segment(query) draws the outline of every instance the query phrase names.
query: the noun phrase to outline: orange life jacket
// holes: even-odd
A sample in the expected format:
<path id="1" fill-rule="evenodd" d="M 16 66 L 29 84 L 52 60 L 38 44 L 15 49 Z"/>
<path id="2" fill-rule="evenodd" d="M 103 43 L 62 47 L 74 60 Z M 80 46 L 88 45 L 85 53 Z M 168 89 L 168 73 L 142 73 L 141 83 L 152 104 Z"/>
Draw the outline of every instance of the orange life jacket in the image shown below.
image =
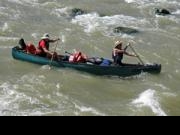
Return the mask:
<path id="1" fill-rule="evenodd" d="M 78 52 L 70 56 L 69 61 L 69 62 L 76 63 L 82 63 L 86 62 L 86 59 L 81 52 Z"/>

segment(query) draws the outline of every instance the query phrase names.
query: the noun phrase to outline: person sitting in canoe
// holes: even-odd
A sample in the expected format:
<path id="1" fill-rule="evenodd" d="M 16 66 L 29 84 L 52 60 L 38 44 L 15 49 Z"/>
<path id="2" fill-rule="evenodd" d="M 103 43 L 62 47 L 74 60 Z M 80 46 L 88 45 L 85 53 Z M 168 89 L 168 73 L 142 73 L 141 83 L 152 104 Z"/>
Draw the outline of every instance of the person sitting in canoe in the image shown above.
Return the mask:
<path id="1" fill-rule="evenodd" d="M 29 54 L 33 54 L 36 55 L 37 54 L 37 50 L 35 46 L 31 43 L 26 44 L 23 38 L 19 40 L 19 45 L 21 46 L 17 49 Z"/>
<path id="2" fill-rule="evenodd" d="M 60 40 L 60 38 L 58 38 L 54 40 L 50 39 L 50 37 L 48 33 L 46 33 L 46 35 L 45 33 L 39 42 L 38 48 L 36 49 L 38 49 L 37 54 L 38 55 L 42 57 L 52 58 L 53 54 L 56 60 L 57 55 L 58 54 L 50 51 L 49 50 L 50 43 L 52 43 L 56 42 Z"/>
<path id="3" fill-rule="evenodd" d="M 114 61 L 115 66 L 116 65 L 123 66 L 122 59 L 123 61 L 123 56 L 124 54 L 128 56 L 134 57 L 138 57 L 136 55 L 130 54 L 126 51 L 128 47 L 127 45 L 124 49 L 122 48 L 123 42 L 121 41 L 116 41 L 115 44 L 115 48 L 114 48 L 112 53 L 112 57 Z"/>

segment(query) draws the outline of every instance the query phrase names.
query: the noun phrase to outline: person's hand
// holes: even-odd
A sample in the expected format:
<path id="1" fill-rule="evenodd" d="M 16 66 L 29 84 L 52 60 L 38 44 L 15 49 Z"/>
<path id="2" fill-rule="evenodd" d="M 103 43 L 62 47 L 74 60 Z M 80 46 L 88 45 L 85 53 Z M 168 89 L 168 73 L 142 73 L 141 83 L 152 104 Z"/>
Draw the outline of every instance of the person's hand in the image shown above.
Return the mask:
<path id="1" fill-rule="evenodd" d="M 55 41 L 60 41 L 62 39 L 58 38 L 54 41 L 57 42 Z"/>
<path id="2" fill-rule="evenodd" d="M 132 44 L 130 43 L 128 43 L 127 46 L 128 47 Z"/>
<path id="3" fill-rule="evenodd" d="M 60 41 L 62 39 L 58 38 L 57 41 Z"/>

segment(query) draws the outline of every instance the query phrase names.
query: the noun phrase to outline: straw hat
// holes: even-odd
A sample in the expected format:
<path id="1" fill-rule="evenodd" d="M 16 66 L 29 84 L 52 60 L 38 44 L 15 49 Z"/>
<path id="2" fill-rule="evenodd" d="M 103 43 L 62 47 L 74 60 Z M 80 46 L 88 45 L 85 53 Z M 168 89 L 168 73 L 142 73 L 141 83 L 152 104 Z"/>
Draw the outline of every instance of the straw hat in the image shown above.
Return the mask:
<path id="1" fill-rule="evenodd" d="M 40 38 L 42 39 L 49 39 L 50 37 L 48 33 L 46 33 L 43 35 L 44 36 Z"/>
<path id="2" fill-rule="evenodd" d="M 115 44 L 115 48 L 121 45 L 122 47 L 123 43 L 122 41 L 116 41 Z"/>

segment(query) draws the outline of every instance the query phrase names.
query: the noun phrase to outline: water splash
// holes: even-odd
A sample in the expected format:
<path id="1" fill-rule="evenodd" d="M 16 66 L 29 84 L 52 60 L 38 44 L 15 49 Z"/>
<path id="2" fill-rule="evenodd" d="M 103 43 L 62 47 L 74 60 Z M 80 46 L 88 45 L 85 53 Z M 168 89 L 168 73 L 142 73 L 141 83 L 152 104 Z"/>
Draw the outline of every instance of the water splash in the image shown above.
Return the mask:
<path id="1" fill-rule="evenodd" d="M 92 33 L 96 31 L 100 31 L 106 33 L 108 33 L 117 26 L 117 27 L 121 26 L 126 27 L 133 27 L 135 28 L 140 27 L 142 28 L 143 26 L 152 25 L 145 19 L 137 18 L 131 17 L 133 16 L 117 15 L 101 17 L 98 13 L 90 13 L 88 14 L 80 15 L 75 17 L 72 21 L 73 24 L 79 24 L 79 25 L 84 27 L 84 31 L 87 33 Z"/>
<path id="2" fill-rule="evenodd" d="M 156 115 L 161 116 L 167 116 L 167 114 L 162 110 L 159 101 L 158 103 L 158 98 L 155 96 L 156 92 L 155 90 L 149 89 L 145 91 L 146 92 L 141 93 L 139 97 L 132 102 L 132 104 L 136 105 L 138 108 L 144 107 L 148 107 L 151 108 L 151 109 Z"/>

